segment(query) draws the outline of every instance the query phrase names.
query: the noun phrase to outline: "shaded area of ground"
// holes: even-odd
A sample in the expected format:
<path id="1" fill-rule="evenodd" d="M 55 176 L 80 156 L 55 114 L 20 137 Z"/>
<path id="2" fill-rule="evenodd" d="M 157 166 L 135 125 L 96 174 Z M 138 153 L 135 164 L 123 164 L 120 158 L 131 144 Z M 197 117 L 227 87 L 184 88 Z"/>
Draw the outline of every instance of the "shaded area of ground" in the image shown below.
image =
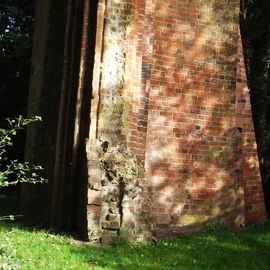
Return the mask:
<path id="1" fill-rule="evenodd" d="M 74 240 L 70 237 L 61 235 L 57 235 L 43 230 L 30 228 L 22 225 L 16 222 L 9 222 L 7 223 L 0 223 L 0 245 L 7 244 L 13 251 L 16 250 L 15 255 L 23 269 L 44 269 L 48 270 L 59 269 L 79 269 L 77 270 L 96 269 L 118 270 L 125 269 L 144 269 L 148 270 L 153 269 L 161 270 L 170 269 L 180 269 L 184 270 L 195 269 L 239 269 L 258 269 L 265 270 L 269 269 L 270 261 L 270 223 L 249 225 L 240 229 L 234 229 L 226 227 L 214 226 L 208 227 L 204 231 L 191 236 L 172 239 L 166 239 L 157 243 L 138 243 L 136 244 L 120 243 L 112 247 L 99 248 L 81 244 L 75 244 Z M 5 199 L 1 197 L 0 202 L 0 213 L 3 213 L 3 209 L 11 211 L 12 206 L 17 205 L 14 198 Z"/>

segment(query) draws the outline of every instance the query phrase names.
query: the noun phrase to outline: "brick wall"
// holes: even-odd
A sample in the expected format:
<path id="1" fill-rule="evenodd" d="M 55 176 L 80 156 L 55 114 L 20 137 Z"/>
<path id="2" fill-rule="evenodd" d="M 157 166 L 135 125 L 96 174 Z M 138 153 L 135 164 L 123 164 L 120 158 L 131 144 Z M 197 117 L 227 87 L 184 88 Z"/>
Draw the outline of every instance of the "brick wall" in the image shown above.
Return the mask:
<path id="1" fill-rule="evenodd" d="M 164 1 L 157 1 L 156 5 L 153 50 L 153 60 L 147 136 L 146 166 L 147 174 L 151 182 L 153 195 L 153 210 L 154 222 L 157 227 L 184 225 L 207 222 L 218 222 L 235 223 L 244 222 L 243 203 L 243 191 L 240 184 L 240 171 L 242 159 L 239 149 L 240 135 L 236 125 L 235 98 L 238 32 L 238 7 L 236 2 L 216 1 L 173 1 L 164 5 Z"/>
<path id="2" fill-rule="evenodd" d="M 60 2 L 38 1 L 37 14 L 44 14 L 37 20 L 34 46 L 32 83 L 29 102 L 29 113 L 44 115 L 44 127 L 35 127 L 28 132 L 27 158 L 44 165 L 51 184 L 36 193 L 27 188 L 23 193 L 24 199 L 31 206 L 38 196 L 42 199 L 36 209 L 46 204 L 44 217 L 53 225 L 77 224 L 77 228 L 88 231 L 88 239 L 107 243 L 119 238 L 132 240 L 149 238 L 152 232 L 160 236 L 193 230 L 206 223 L 240 224 L 251 221 L 264 219 L 264 209 L 257 154 L 239 32 L 239 1 L 219 0 L 144 0 L 100 0 L 96 2 L 75 0 L 63 9 L 59 9 Z M 59 24 L 58 9 L 63 13 Z"/>
<path id="3" fill-rule="evenodd" d="M 105 24 L 104 36 L 100 38 L 103 48 L 101 59 L 102 71 L 99 76 L 101 84 L 96 88 L 99 99 L 99 108 L 97 116 L 97 130 L 95 139 L 108 140 L 104 127 L 106 106 L 113 106 L 114 100 L 120 99 L 127 106 L 118 114 L 112 110 L 109 126 L 111 129 L 115 124 L 112 118 L 113 113 L 120 122 L 116 125 L 119 129 L 115 131 L 109 130 L 110 135 L 116 136 L 113 144 L 122 145 L 131 152 L 145 169 L 145 181 L 151 203 L 150 210 L 152 228 L 158 235 L 176 232 L 181 228 L 191 228 L 199 224 L 212 223 L 221 223 L 238 225 L 251 220 L 264 219 L 264 208 L 250 107 L 243 66 L 243 58 L 241 48 L 241 41 L 238 33 L 239 1 L 175 1 L 146 0 L 126 2 L 110 1 L 107 6 L 103 3 L 104 17 L 99 17 Z M 129 20 L 125 25 L 124 35 L 108 35 L 108 14 L 114 2 L 117 13 Z M 116 84 L 117 94 L 108 95 L 108 89 L 114 90 Z M 131 10 L 123 11 L 127 4 Z M 103 176 L 101 171 L 95 180 Z M 126 123 L 121 123 L 127 115 Z M 99 211 L 103 211 L 101 202 Z M 117 53 L 116 45 L 121 52 Z M 97 153 L 96 160 L 101 157 Z"/>
<path id="4" fill-rule="evenodd" d="M 133 103 L 132 96 L 133 92 L 132 85 L 140 88 L 140 74 L 134 74 L 134 66 L 139 73 L 140 67 L 136 67 L 137 63 L 133 62 L 133 56 L 137 57 L 136 52 L 137 37 L 132 35 L 136 22 L 132 20 L 137 16 L 131 0 L 119 1 L 112 0 L 107 2 L 99 1 L 96 45 L 96 54 L 93 85 L 93 99 L 91 105 L 91 112 L 90 139 L 88 145 L 89 171 L 88 212 L 89 239 L 94 240 L 102 237 L 103 243 L 119 237 L 131 240 L 145 237 L 150 231 L 146 217 L 147 194 L 144 182 L 143 164 L 140 164 L 137 158 L 144 157 L 145 142 L 141 142 L 140 149 L 129 149 L 128 145 L 135 146 L 130 138 L 133 122 L 137 118 L 133 113 L 133 108 L 137 110 Z M 144 126 L 147 122 L 140 120 Z M 134 75 L 135 80 L 130 84 Z M 143 132 L 146 133 L 145 126 Z"/>

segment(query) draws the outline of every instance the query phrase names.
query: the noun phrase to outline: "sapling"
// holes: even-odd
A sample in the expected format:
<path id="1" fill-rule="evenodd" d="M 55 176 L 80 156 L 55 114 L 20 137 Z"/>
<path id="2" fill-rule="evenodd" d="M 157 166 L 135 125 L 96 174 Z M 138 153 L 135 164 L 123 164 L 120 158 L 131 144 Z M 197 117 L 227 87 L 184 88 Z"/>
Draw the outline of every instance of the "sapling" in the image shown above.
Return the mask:
<path id="1" fill-rule="evenodd" d="M 8 158 L 7 153 L 8 153 L 8 149 L 13 147 L 13 137 L 16 136 L 18 131 L 23 129 L 30 123 L 43 120 L 39 116 L 35 116 L 30 118 L 24 118 L 22 115 L 17 118 L 13 119 L 7 119 L 8 124 L 8 128 L 0 128 L 0 188 L 12 186 L 16 185 L 19 183 L 30 183 L 34 184 L 39 183 L 43 183 L 47 181 L 45 178 L 41 177 L 39 173 L 43 168 L 40 166 L 32 165 L 28 162 L 21 162 L 16 159 L 12 160 Z M 5 216 L 0 218 L 0 220 L 13 219 L 13 216 Z"/>

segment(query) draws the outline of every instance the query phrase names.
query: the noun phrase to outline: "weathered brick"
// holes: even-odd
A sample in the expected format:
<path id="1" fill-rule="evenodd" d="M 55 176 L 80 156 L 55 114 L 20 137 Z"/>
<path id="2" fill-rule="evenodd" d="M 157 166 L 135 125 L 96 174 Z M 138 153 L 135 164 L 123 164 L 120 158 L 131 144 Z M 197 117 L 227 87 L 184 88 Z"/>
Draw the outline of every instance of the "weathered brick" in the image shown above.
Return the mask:
<path id="1" fill-rule="evenodd" d="M 84 183 L 88 184 L 88 229 L 90 238 L 104 237 L 104 242 L 109 242 L 122 234 L 127 239 L 129 231 L 133 240 L 134 231 L 148 226 L 144 214 L 144 201 L 151 201 L 151 207 L 147 209 L 152 227 L 169 231 L 185 224 L 188 228 L 209 222 L 234 224 L 265 219 L 263 197 L 249 95 L 247 86 L 238 21 L 239 15 L 239 1 L 215 0 L 211 1 L 197 0 L 191 1 L 169 0 L 131 0 L 109 1 L 98 0 L 97 21 L 92 25 L 96 39 L 95 53 L 87 55 L 87 47 L 95 39 L 87 40 L 88 29 L 87 4 L 91 2 L 85 0 L 83 27 L 80 53 L 76 54 L 75 61 L 85 63 L 75 76 L 79 82 L 72 85 L 74 100 L 66 118 L 64 113 L 57 119 L 59 128 L 65 126 L 70 131 L 60 138 L 69 138 L 70 146 L 61 148 L 58 153 L 51 151 L 57 157 L 61 156 L 64 161 L 49 166 L 52 173 L 52 187 L 55 195 L 62 184 L 78 188 L 76 180 L 89 177 Z M 46 82 L 42 79 L 45 71 L 33 75 L 32 89 L 38 88 L 31 100 L 29 107 L 30 113 L 43 102 L 50 104 L 49 94 L 45 91 L 38 97 L 40 89 L 46 89 Z M 40 139 L 32 140 L 33 134 L 29 133 L 28 144 L 33 146 L 28 156 L 35 156 L 33 150 L 44 144 Z M 84 139 L 78 141 L 72 129 L 72 122 L 75 130 L 91 130 L 85 147 L 85 133 L 80 133 Z M 131 165 L 132 176 L 128 181 L 121 169 Z M 33 64 L 45 61 L 38 53 L 36 44 Z M 67 104 L 57 94 L 52 111 L 58 108 L 58 103 Z M 93 85 L 88 97 L 78 95 L 81 90 L 90 89 Z M 48 37 L 49 33 L 43 24 L 42 33 Z M 145 178 L 141 189 L 135 184 Z M 77 154 L 83 155 L 87 154 L 78 163 Z M 55 124 L 54 133 L 62 134 Z M 51 110 L 49 123 L 55 120 Z M 54 175 L 63 177 L 54 183 Z M 89 98 L 91 104 L 85 105 L 84 100 Z M 62 84 L 61 71 L 57 83 Z M 67 121 L 63 124 L 61 119 L 70 119 L 75 122 Z M 62 153 L 69 153 L 69 158 L 63 157 Z M 71 118 L 75 110 L 78 118 Z M 47 152 L 43 146 L 39 152 Z M 41 46 L 46 47 L 46 38 Z M 120 162 L 119 157 L 128 159 Z M 87 85 L 85 78 L 91 78 Z M 89 122 L 79 120 L 85 117 Z M 86 163 L 78 169 L 86 158 Z M 75 182 L 71 185 L 67 179 Z M 72 50 L 68 47 L 68 55 Z M 63 196 L 56 199 L 62 200 Z"/>

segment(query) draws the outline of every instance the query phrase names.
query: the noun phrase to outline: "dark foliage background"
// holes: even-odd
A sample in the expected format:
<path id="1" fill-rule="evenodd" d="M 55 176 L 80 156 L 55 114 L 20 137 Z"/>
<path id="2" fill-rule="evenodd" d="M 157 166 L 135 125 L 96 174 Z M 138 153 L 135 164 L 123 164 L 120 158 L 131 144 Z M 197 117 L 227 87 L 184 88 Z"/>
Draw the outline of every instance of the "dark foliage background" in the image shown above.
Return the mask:
<path id="1" fill-rule="evenodd" d="M 270 22 L 269 18 L 270 10 L 270 0 L 242 0 L 241 32 L 243 40 L 248 78 L 250 89 L 251 100 L 253 112 L 253 116 L 257 142 L 262 177 L 268 214 L 270 217 Z"/>
<path id="2" fill-rule="evenodd" d="M 0 126 L 5 126 L 6 122 L 4 119 L 8 117 L 13 118 L 22 115 L 26 116 L 30 69 L 31 61 L 33 26 L 33 19 L 35 2 L 32 0 L 1 0 L 0 7 Z M 22 134 L 15 139 L 15 145 L 13 149 L 11 149 L 10 158 L 16 158 L 23 159 L 25 135 L 23 131 Z"/>

